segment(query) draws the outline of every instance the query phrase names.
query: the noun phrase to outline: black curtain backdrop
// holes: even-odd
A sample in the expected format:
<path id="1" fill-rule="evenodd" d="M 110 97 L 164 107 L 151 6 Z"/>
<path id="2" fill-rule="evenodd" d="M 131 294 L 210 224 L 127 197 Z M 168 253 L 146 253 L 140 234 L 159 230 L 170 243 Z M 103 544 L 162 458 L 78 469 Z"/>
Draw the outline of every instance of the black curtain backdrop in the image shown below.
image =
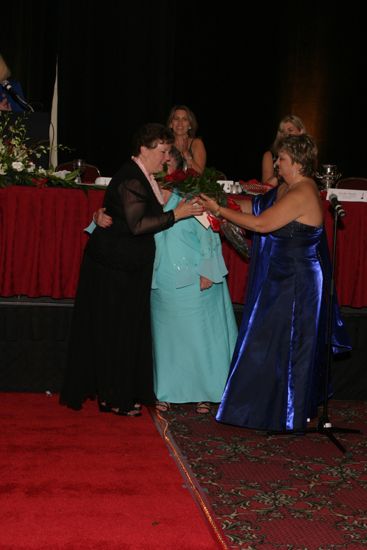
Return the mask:
<path id="1" fill-rule="evenodd" d="M 183 103 L 189 105 L 197 115 L 202 136 L 208 151 L 208 164 L 221 170 L 231 179 L 260 178 L 261 156 L 274 138 L 279 119 L 288 113 L 299 114 L 316 139 L 320 150 L 320 163 L 336 163 L 344 176 L 367 176 L 365 164 L 366 90 L 366 36 L 362 1 L 351 1 L 339 8 L 332 2 L 286 1 L 276 4 L 261 3 L 251 7 L 251 14 L 242 15 L 249 7 L 229 0 L 220 7 L 210 7 L 199 0 L 166 0 L 123 3 L 115 0 L 105 0 L 97 5 L 87 0 L 24 1 L 14 0 L 2 8 L 1 52 L 22 84 L 27 98 L 40 110 L 50 110 L 57 57 L 59 65 L 59 142 L 72 148 L 71 153 L 61 153 L 60 161 L 80 157 L 100 167 L 103 175 L 111 176 L 129 155 L 132 134 L 140 123 L 151 121 L 165 122 L 172 104 Z"/>

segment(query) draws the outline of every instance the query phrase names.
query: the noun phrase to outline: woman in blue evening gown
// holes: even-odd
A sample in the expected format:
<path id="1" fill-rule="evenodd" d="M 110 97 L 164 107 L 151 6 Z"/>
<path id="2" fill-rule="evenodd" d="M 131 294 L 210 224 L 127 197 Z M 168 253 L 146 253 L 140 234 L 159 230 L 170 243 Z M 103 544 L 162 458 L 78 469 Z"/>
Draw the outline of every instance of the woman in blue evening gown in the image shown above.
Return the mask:
<path id="1" fill-rule="evenodd" d="M 318 188 L 312 178 L 316 164 L 317 150 L 313 140 L 307 135 L 285 137 L 281 142 L 278 161 L 279 173 L 283 180 L 279 187 L 254 200 L 252 215 L 250 201 L 243 201 L 242 213 L 229 211 L 203 195 L 203 205 L 210 211 L 255 232 L 247 297 L 242 322 L 225 389 L 217 415 L 218 421 L 245 427 L 278 432 L 296 432 L 305 430 L 308 419 L 317 416 L 317 405 L 321 401 L 326 360 L 326 316 L 330 268 L 323 224 L 323 212 Z M 350 349 L 337 306 L 335 306 L 332 346 L 334 352 Z"/>

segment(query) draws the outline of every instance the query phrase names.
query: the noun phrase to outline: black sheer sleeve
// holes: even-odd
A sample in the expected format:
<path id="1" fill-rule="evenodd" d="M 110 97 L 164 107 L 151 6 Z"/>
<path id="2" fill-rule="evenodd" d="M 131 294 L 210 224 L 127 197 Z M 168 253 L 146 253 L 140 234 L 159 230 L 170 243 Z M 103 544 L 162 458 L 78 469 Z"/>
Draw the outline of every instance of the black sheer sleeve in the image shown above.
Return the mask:
<path id="1" fill-rule="evenodd" d="M 162 208 L 152 193 L 150 189 L 148 191 L 141 181 L 137 179 L 133 179 L 124 182 L 120 185 L 119 190 L 122 202 L 122 206 L 126 219 L 127 224 L 131 232 L 135 235 L 155 233 L 168 228 L 174 224 L 174 215 L 173 210 L 164 213 Z"/>

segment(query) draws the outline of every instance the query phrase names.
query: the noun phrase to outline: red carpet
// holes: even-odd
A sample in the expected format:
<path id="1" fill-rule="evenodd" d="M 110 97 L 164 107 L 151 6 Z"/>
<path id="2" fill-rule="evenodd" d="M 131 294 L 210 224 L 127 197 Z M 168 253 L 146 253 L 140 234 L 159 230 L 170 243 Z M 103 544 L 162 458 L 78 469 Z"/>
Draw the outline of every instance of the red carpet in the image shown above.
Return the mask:
<path id="1" fill-rule="evenodd" d="M 48 397 L 43 394 L 1 393 L 0 490 L 0 550 L 25 549 L 80 550 L 93 549 L 102 550 L 149 549 L 178 550 L 213 550 L 222 546 L 216 538 L 188 489 L 156 428 L 148 411 L 144 408 L 143 417 L 133 419 L 98 413 L 96 403 L 88 402 L 82 412 L 76 412 L 60 406 L 58 396 Z"/>

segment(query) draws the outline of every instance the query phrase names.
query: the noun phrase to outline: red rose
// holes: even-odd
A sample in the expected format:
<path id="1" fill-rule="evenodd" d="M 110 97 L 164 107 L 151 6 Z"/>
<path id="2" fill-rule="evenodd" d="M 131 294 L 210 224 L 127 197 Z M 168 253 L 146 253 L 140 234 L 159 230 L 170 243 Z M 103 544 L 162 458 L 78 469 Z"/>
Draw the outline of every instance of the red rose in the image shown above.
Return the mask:
<path id="1" fill-rule="evenodd" d="M 198 172 L 191 168 L 188 168 L 186 172 L 185 172 L 187 176 L 189 176 L 196 177 L 200 175 Z"/>
<path id="2" fill-rule="evenodd" d="M 196 171 L 192 169 L 188 169 L 187 171 L 181 170 L 183 169 L 178 169 L 171 173 L 172 174 L 167 174 L 164 179 L 164 181 L 169 183 L 180 182 L 185 181 L 189 176 L 194 177 L 199 175 Z"/>

